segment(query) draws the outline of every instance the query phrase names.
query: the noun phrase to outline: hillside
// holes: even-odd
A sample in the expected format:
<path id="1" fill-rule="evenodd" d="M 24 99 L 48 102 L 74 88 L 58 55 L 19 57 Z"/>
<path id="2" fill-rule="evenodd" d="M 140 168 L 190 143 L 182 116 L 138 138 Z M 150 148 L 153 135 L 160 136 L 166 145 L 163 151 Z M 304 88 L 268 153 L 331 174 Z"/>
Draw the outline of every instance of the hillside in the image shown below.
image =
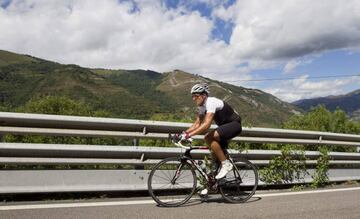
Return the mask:
<path id="1" fill-rule="evenodd" d="M 22 63 L 36 62 L 37 61 L 36 59 L 29 56 L 23 55 L 21 55 L 14 53 L 2 50 L 0 50 L 0 66 L 3 66 L 11 64 Z"/>
<path id="2" fill-rule="evenodd" d="M 159 91 L 170 93 L 168 94 L 175 98 L 176 102 L 182 105 L 185 110 L 188 106 L 193 107 L 192 101 L 189 97 L 189 92 L 191 88 L 195 83 L 204 82 L 208 83 L 210 88 L 210 96 L 215 96 L 228 102 L 243 118 L 245 122 L 260 126 L 278 126 L 291 115 L 297 112 L 295 108 L 291 105 L 282 101 L 275 97 L 269 94 L 259 90 L 240 87 L 235 86 L 206 78 L 192 75 L 176 69 L 175 71 L 164 74 L 163 82 L 158 87 Z"/>
<path id="3" fill-rule="evenodd" d="M 331 111 L 334 111 L 337 107 L 341 109 L 347 113 L 352 118 L 360 121 L 360 89 L 359 89 L 344 95 L 323 97 L 311 99 L 305 99 L 294 102 L 293 104 L 301 108 L 306 111 L 308 111 L 312 107 L 316 106 L 320 104 L 325 105 L 325 107 Z"/>
<path id="4" fill-rule="evenodd" d="M 65 65 L 28 56 L 20 55 L 0 50 L 0 105 L 12 110 L 23 105 L 32 98 L 50 95 L 66 95 L 73 99 L 83 101 L 91 105 L 94 110 L 107 110 L 113 117 L 126 118 L 149 119 L 183 118 L 192 119 L 196 110 L 189 93 L 191 86 L 198 82 L 205 82 L 209 83 L 212 95 L 223 99 L 232 105 L 243 118 L 245 124 L 256 126 L 278 127 L 292 115 L 296 112 L 296 108 L 290 104 L 286 103 L 271 95 L 259 90 L 243 88 L 177 70 L 165 73 L 142 70 L 124 70 L 90 69 L 74 65 Z"/>

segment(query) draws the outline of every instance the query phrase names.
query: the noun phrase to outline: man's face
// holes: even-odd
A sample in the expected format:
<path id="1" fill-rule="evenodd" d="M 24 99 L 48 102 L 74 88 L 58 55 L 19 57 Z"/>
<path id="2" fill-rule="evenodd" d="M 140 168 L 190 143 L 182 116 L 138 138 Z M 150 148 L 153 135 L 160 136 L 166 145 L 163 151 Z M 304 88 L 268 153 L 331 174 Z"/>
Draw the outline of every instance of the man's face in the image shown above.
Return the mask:
<path id="1" fill-rule="evenodd" d="M 192 94 L 192 98 L 194 102 L 195 100 L 195 104 L 198 106 L 202 106 L 206 98 L 206 95 L 198 94 Z"/>

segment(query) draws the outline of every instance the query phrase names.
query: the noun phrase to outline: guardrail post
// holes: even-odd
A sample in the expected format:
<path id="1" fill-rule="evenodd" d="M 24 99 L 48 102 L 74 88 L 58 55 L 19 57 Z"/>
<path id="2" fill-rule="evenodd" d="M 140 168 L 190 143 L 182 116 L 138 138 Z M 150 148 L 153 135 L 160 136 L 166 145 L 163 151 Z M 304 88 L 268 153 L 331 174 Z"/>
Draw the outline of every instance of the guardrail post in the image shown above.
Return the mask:
<path id="1" fill-rule="evenodd" d="M 137 170 L 144 170 L 144 165 L 140 164 L 136 164 L 135 166 L 134 164 L 134 169 Z M 139 146 L 139 140 L 138 138 L 134 138 L 133 141 L 133 145 L 135 146 Z M 140 159 L 141 159 L 142 162 L 144 159 L 144 155 L 143 153 Z"/>
<path id="2" fill-rule="evenodd" d="M 140 139 L 137 138 L 133 139 L 133 146 L 139 146 L 139 140 Z"/>
<path id="3" fill-rule="evenodd" d="M 3 142 L 4 140 L 4 135 L 2 134 L 0 134 L 0 142 Z"/>

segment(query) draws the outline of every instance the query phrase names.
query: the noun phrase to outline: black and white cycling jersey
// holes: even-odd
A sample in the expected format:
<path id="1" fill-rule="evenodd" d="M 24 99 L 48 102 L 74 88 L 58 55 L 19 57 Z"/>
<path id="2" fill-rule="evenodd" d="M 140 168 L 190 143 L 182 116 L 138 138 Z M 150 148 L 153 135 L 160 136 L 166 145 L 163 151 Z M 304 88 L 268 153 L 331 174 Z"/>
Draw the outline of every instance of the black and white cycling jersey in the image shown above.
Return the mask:
<path id="1" fill-rule="evenodd" d="M 217 98 L 213 97 L 208 97 L 203 105 L 198 108 L 200 117 L 205 116 L 207 112 L 214 113 L 215 113 L 214 119 L 215 123 L 219 126 L 233 121 L 240 121 L 240 116 L 235 112 L 231 106 L 230 106 L 225 102 Z"/>

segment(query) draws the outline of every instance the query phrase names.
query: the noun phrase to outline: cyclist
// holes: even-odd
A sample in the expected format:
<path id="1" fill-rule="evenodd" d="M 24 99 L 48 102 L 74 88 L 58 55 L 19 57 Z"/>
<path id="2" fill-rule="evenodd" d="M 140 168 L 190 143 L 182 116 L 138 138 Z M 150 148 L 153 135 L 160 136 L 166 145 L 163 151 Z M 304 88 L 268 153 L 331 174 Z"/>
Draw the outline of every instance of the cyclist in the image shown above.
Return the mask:
<path id="1" fill-rule="evenodd" d="M 227 160 L 223 150 L 227 148 L 229 140 L 236 136 L 242 131 L 241 118 L 227 103 L 215 97 L 209 97 L 209 88 L 207 84 L 197 84 L 192 87 L 191 91 L 192 99 L 198 107 L 198 114 L 196 119 L 192 126 L 178 136 L 180 140 L 185 140 L 195 135 L 205 133 L 210 127 L 213 121 L 219 126 L 216 129 L 211 131 L 206 134 L 204 139 L 211 149 L 213 156 L 221 162 L 221 168 L 219 172 L 215 177 L 216 179 L 220 179 L 226 176 L 233 168 L 233 166 L 229 160 Z M 207 195 L 207 189 L 203 189 L 200 194 L 203 195 Z"/>

